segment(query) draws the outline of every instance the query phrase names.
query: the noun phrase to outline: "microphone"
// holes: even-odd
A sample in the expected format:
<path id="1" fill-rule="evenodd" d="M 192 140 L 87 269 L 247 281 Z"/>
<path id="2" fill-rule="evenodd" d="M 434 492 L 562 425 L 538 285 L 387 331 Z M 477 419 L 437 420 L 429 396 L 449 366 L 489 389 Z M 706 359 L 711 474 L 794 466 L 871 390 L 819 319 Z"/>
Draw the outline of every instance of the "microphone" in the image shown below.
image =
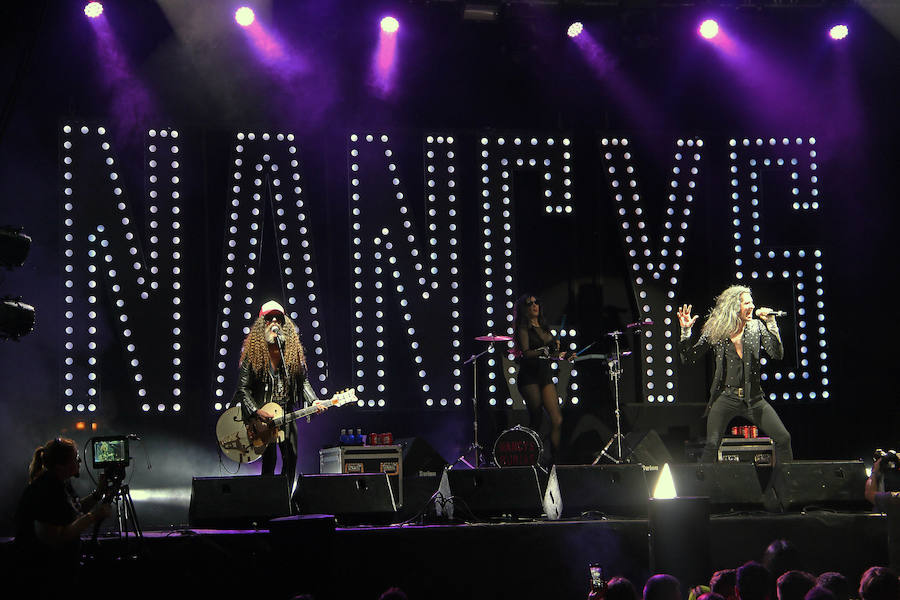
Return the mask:
<path id="1" fill-rule="evenodd" d="M 275 335 L 277 343 L 283 345 L 285 341 L 285 337 L 279 325 L 276 324 L 271 327 L 271 332 Z"/>
<path id="2" fill-rule="evenodd" d="M 779 310 L 769 310 L 771 311 L 767 314 L 778 317 L 783 317 L 788 315 L 789 314 L 785 311 Z M 759 310 L 757 310 L 757 315 L 758 317 Z"/>

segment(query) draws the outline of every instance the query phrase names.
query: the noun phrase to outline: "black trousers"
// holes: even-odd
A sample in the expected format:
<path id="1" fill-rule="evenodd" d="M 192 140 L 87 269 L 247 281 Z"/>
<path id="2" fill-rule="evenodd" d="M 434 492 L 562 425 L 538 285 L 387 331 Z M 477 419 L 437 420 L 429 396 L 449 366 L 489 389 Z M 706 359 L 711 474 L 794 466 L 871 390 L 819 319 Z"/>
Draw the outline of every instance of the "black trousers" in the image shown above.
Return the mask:
<path id="1" fill-rule="evenodd" d="M 707 436 L 701 461 L 705 463 L 715 462 L 719 444 L 725 430 L 732 418 L 740 416 L 754 423 L 773 440 L 776 463 L 792 462 L 793 458 L 790 434 L 774 409 L 765 399 L 759 400 L 748 406 L 747 401 L 722 394 L 714 401 L 707 419 Z"/>
<path id="2" fill-rule="evenodd" d="M 284 426 L 285 438 L 283 442 L 270 444 L 263 453 L 262 460 L 262 475 L 272 475 L 275 471 L 277 459 L 277 455 L 276 446 L 280 450 L 282 459 L 282 466 L 281 473 L 287 476 L 288 488 L 289 493 L 293 491 L 294 479 L 296 474 L 298 453 L 297 449 L 298 439 L 298 434 L 296 420 Z"/>

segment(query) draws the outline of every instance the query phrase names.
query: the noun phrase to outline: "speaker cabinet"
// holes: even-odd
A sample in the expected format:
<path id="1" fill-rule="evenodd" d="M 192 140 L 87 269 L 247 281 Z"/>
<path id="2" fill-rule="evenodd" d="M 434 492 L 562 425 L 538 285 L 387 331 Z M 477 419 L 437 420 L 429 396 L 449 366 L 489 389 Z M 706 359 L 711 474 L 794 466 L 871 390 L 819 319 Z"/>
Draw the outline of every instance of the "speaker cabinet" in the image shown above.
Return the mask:
<path id="1" fill-rule="evenodd" d="M 637 464 L 589 466 L 577 465 L 555 465 L 551 471 L 543 501 L 545 515 L 552 520 L 582 516 L 592 512 L 598 515 L 647 516 L 647 504 L 650 493 L 648 478 L 643 467 Z"/>
<path id="2" fill-rule="evenodd" d="M 670 466 L 677 495 L 684 497 L 709 497 L 711 510 L 718 512 L 773 509 L 777 510 L 778 506 L 772 493 L 763 489 L 757 469 L 752 463 L 703 463 L 701 464 L 679 464 Z"/>
<path id="3" fill-rule="evenodd" d="M 866 476 L 864 463 L 860 460 L 854 461 L 798 461 L 776 465 L 773 477 L 773 488 L 783 511 L 801 510 L 807 507 L 819 507 L 852 510 L 866 510 L 871 507 L 864 497 Z"/>
<path id="4" fill-rule="evenodd" d="M 432 477 L 440 475 L 447 462 L 426 440 L 420 437 L 400 438 L 396 443 L 402 448 L 403 473 L 405 477 L 420 476 Z"/>
<path id="5" fill-rule="evenodd" d="M 626 436 L 623 451 L 627 456 L 626 446 L 631 452 L 631 456 L 632 462 L 650 466 L 661 466 L 667 463 L 671 464 L 673 461 L 671 455 L 665 446 L 659 435 L 654 429 L 646 431 L 635 431 L 630 433 Z"/>
<path id="6" fill-rule="evenodd" d="M 267 475 L 261 476 L 209 477 L 193 477 L 189 513 L 190 527 L 220 529 L 266 526 L 270 519 L 291 515 L 287 478 L 283 475 Z"/>
<path id="7" fill-rule="evenodd" d="M 293 501 L 301 514 L 332 514 L 342 524 L 373 522 L 374 523 L 389 522 L 397 512 L 397 504 L 387 474 L 383 473 L 372 473 L 368 474 L 340 474 L 304 475 L 299 478 Z"/>
<path id="8" fill-rule="evenodd" d="M 543 512 L 542 497 L 546 482 L 546 476 L 543 471 L 535 467 L 507 467 L 491 469 L 468 469 L 456 470 L 446 469 L 442 476 L 436 510 L 438 516 L 453 518 L 530 517 L 540 517 Z"/>

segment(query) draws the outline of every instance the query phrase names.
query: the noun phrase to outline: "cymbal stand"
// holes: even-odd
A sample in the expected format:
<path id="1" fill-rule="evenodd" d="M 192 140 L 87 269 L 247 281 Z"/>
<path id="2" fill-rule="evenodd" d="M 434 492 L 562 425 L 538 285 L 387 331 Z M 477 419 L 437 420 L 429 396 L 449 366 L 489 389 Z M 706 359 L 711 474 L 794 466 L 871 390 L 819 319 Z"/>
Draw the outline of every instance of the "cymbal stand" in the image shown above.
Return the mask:
<path id="1" fill-rule="evenodd" d="M 479 468 L 485 462 L 483 448 L 479 443 L 478 432 L 478 416 L 477 412 L 478 406 L 478 393 L 477 362 L 479 358 L 493 349 L 494 342 L 490 342 L 488 347 L 484 351 L 473 355 L 463 363 L 465 365 L 472 364 L 473 382 L 473 394 L 472 398 L 473 410 L 473 443 L 469 445 L 465 451 L 448 468 L 448 470 L 452 469 L 460 463 L 464 464 L 471 469 Z M 473 461 L 469 462 L 466 457 L 469 453 L 473 453 Z"/>
<path id="2" fill-rule="evenodd" d="M 619 337 L 624 334 L 620 331 L 613 331 L 607 335 L 613 337 L 615 344 L 615 351 L 614 358 L 608 359 L 609 375 L 610 379 L 613 383 L 615 404 L 616 428 L 616 432 L 603 448 L 592 464 L 596 465 L 603 457 L 616 464 L 627 462 L 623 456 L 622 444 L 624 439 L 621 427 L 621 417 L 619 393 L 619 381 L 623 372 L 621 366 L 621 356 L 619 342 Z M 608 451 L 614 442 L 616 443 L 615 456 Z"/>

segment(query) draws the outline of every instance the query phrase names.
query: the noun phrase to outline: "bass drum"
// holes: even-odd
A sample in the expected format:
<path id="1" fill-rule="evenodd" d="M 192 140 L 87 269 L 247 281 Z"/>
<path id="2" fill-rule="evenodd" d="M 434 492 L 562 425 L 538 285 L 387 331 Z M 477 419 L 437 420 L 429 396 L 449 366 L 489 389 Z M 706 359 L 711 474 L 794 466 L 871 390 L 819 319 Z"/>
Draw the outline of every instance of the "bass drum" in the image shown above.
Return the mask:
<path id="1" fill-rule="evenodd" d="M 497 437 L 493 449 L 494 462 L 499 467 L 526 466 L 538 466 L 543 456 L 543 445 L 539 435 L 529 428 L 518 425 L 503 432 Z"/>

